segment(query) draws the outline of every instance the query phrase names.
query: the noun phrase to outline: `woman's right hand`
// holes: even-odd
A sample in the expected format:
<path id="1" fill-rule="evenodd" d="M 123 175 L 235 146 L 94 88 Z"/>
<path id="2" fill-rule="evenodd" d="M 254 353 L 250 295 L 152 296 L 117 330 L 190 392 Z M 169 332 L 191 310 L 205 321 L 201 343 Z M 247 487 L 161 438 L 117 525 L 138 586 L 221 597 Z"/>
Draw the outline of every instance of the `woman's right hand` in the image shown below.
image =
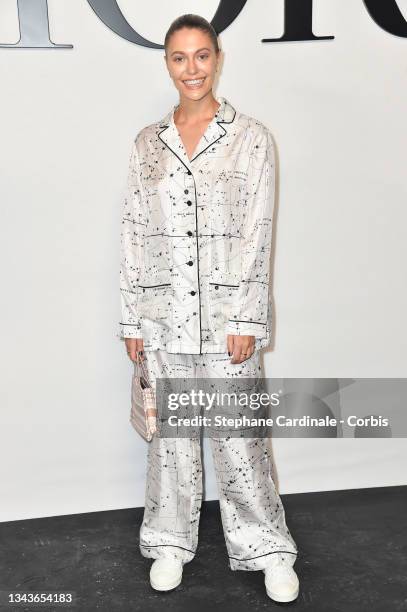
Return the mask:
<path id="1" fill-rule="evenodd" d="M 145 359 L 144 350 L 144 345 L 143 338 L 125 338 L 126 349 L 129 357 L 132 361 L 136 361 L 139 352 L 141 352 L 142 359 Z"/>

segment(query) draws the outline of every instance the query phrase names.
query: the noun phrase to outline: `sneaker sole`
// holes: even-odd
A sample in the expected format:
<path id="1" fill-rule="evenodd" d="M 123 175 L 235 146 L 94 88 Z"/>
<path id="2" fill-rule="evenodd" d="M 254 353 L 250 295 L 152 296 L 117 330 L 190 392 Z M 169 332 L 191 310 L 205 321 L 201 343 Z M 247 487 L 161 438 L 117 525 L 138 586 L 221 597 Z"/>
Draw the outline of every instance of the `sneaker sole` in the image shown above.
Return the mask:
<path id="1" fill-rule="evenodd" d="M 292 596 L 282 597 L 277 595 L 271 591 L 266 587 L 266 591 L 268 596 L 272 599 L 277 602 L 290 602 L 294 600 L 298 597 L 299 592 L 299 588 L 298 587 L 296 591 Z"/>
<path id="2" fill-rule="evenodd" d="M 156 583 L 150 578 L 150 583 L 153 589 L 160 591 L 164 591 L 171 590 L 177 587 L 182 581 L 182 575 L 176 579 L 173 583 L 168 583 L 168 584 L 164 586 Z"/>

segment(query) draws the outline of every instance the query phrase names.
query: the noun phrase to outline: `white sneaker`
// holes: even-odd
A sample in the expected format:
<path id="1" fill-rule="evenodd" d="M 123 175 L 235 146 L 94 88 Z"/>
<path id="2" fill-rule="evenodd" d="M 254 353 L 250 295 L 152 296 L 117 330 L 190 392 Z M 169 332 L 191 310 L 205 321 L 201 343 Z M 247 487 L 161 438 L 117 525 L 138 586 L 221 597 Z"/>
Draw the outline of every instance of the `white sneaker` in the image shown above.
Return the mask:
<path id="1" fill-rule="evenodd" d="M 176 559 L 166 558 L 159 558 L 154 561 L 150 570 L 150 582 L 153 589 L 161 591 L 165 591 L 173 589 L 180 584 L 182 580 L 183 566 L 181 562 Z"/>
<path id="2" fill-rule="evenodd" d="M 267 594 L 270 598 L 278 602 L 290 602 L 297 598 L 299 591 L 299 581 L 297 575 L 292 566 L 280 558 L 278 554 L 276 554 L 277 559 L 273 560 L 271 564 L 263 570 L 265 574 L 265 583 Z"/>

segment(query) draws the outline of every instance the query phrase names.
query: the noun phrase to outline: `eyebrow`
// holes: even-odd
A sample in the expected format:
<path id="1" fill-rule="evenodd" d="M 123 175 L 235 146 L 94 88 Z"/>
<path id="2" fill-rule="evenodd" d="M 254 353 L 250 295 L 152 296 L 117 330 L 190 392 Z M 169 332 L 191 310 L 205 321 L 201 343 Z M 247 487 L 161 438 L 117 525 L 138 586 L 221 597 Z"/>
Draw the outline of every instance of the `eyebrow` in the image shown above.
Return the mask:
<path id="1" fill-rule="evenodd" d="M 171 54 L 171 56 L 178 53 L 178 54 L 182 54 L 185 52 L 181 51 L 173 51 Z M 197 53 L 204 50 L 209 51 L 211 50 L 208 48 L 201 48 L 196 51 L 196 53 Z"/>

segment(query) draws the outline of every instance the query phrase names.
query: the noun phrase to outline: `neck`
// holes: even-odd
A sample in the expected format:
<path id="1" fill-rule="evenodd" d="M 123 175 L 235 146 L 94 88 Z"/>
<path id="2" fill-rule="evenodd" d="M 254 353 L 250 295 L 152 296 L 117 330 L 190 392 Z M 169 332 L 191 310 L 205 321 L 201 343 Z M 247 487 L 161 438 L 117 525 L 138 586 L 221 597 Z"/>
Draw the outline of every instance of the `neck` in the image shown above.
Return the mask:
<path id="1" fill-rule="evenodd" d="M 180 97 L 180 101 L 174 113 L 174 120 L 180 124 L 192 124 L 213 118 L 220 105 L 213 96 L 212 91 L 211 91 L 200 100 L 192 100 L 183 96 Z"/>

